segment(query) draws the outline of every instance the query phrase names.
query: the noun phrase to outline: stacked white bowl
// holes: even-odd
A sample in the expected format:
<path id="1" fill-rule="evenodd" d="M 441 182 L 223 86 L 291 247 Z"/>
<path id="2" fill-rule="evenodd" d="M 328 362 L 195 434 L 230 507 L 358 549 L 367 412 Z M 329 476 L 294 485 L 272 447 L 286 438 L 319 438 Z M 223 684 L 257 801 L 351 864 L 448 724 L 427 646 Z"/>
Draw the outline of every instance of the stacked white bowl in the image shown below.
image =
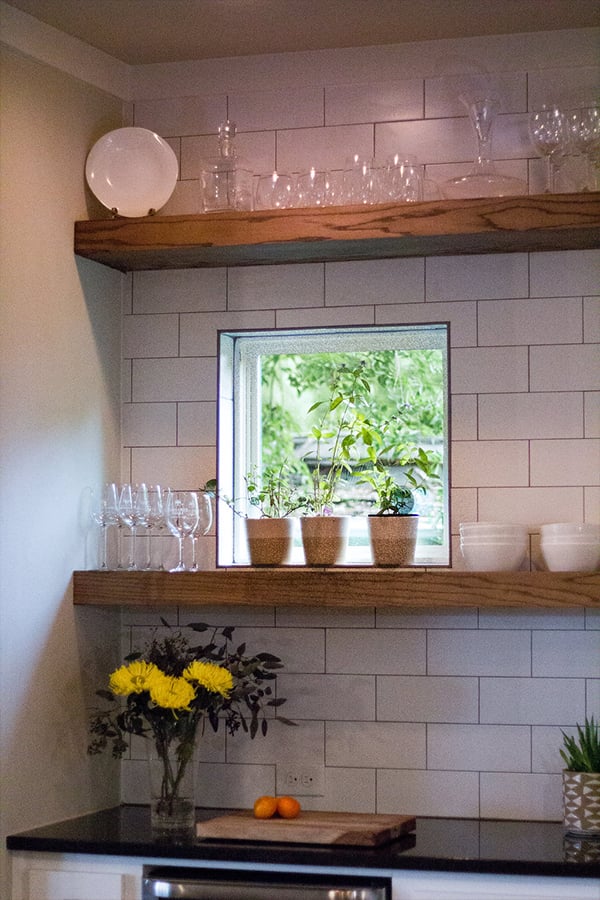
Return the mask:
<path id="1" fill-rule="evenodd" d="M 467 568 L 474 571 L 511 571 L 518 570 L 526 557 L 528 546 L 528 529 L 525 525 L 493 522 L 471 522 L 459 524 L 460 546 Z"/>
<path id="2" fill-rule="evenodd" d="M 586 523 L 551 523 L 540 526 L 541 539 L 540 543 L 542 556 L 549 571 L 570 571 L 591 572 L 597 570 L 600 566 L 600 524 Z"/>

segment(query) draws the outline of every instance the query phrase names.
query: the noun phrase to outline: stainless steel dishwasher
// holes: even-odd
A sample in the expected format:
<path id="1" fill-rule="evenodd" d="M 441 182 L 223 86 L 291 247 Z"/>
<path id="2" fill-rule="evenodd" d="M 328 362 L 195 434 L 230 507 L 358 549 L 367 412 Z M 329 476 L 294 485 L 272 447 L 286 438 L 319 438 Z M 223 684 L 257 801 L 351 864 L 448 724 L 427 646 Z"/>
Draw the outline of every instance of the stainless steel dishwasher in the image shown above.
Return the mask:
<path id="1" fill-rule="evenodd" d="M 179 900 L 391 900 L 391 879 L 365 876 L 308 875 L 289 872 L 266 872 L 178 867 L 154 867 L 146 866 L 143 871 L 142 900 L 162 900 L 167 897 Z"/>

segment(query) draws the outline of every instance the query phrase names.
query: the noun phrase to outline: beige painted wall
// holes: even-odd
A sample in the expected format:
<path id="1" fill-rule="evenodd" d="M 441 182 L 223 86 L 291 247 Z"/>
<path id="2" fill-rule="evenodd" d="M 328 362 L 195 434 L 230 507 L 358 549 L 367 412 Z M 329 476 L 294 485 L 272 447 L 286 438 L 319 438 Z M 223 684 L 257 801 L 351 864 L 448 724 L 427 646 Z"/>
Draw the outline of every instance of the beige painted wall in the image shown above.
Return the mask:
<path id="1" fill-rule="evenodd" d="M 96 666 L 107 667 L 106 655 L 117 645 L 115 616 L 72 607 L 71 571 L 85 565 L 80 503 L 84 487 L 118 476 L 121 275 L 95 264 L 76 260 L 72 248 L 74 219 L 87 217 L 84 169 L 86 152 L 101 134 L 121 124 L 122 101 L 2 46 L 1 57 L 0 370 L 0 560 L 1 844 L 7 833 L 112 804 L 118 779 L 103 779 L 102 767 L 92 766 L 85 753 L 89 696 L 99 683 Z"/>

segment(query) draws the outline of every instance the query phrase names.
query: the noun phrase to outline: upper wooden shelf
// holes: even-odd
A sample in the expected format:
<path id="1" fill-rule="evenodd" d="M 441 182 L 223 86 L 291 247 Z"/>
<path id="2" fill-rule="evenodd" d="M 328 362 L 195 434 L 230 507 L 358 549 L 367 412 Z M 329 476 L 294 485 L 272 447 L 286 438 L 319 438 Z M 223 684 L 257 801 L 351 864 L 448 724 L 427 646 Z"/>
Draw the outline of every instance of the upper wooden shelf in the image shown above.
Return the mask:
<path id="1" fill-rule="evenodd" d="M 74 603 L 82 605 L 163 607 L 171 605 L 193 606 L 216 605 L 361 607 L 584 607 L 600 609 L 600 574 L 533 572 L 483 573 L 419 569 L 380 569 L 372 567 L 344 567 L 325 569 L 291 567 L 268 569 L 234 567 L 193 573 L 94 571 L 78 571 L 74 573 Z"/>
<path id="2" fill-rule="evenodd" d="M 93 220 L 75 222 L 75 253 L 122 271 L 370 259 L 393 257 L 575 249 L 587 249 L 600 246 L 600 192 L 590 193 L 436 201 L 423 203 L 261 211 Z"/>

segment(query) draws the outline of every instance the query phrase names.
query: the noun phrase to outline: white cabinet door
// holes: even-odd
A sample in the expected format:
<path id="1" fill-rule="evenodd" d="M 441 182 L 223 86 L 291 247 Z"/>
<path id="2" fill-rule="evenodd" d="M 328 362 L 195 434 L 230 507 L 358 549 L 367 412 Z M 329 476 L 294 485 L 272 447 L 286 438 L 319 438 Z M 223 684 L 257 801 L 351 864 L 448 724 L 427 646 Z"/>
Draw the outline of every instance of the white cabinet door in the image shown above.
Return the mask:
<path id="1" fill-rule="evenodd" d="M 558 878 L 527 876 L 460 874 L 417 872 L 412 873 L 408 872 L 393 878 L 393 900 L 600 900 L 600 883 L 594 879 Z"/>
<path id="2" fill-rule="evenodd" d="M 29 900 L 123 900 L 123 880 L 121 873 L 73 871 L 56 871 L 41 869 L 31 869 L 28 874 L 28 886 Z"/>

